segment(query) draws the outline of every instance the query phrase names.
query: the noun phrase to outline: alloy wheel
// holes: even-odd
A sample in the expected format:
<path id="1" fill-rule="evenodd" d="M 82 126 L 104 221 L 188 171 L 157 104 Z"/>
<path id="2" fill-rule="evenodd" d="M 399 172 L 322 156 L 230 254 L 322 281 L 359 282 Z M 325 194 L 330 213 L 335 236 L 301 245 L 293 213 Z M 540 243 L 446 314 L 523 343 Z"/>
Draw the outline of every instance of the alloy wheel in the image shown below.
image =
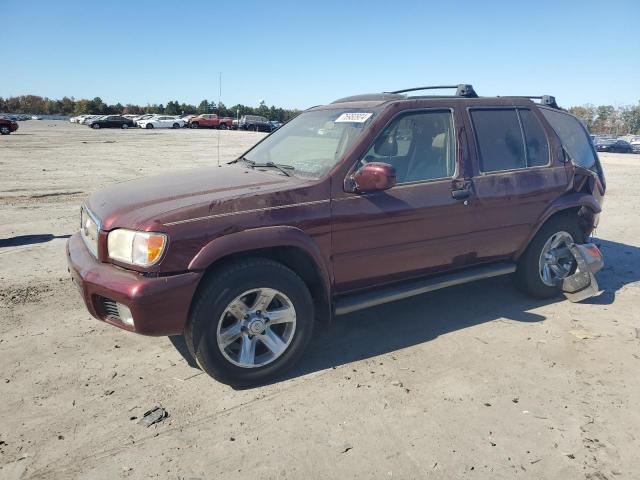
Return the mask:
<path id="1" fill-rule="evenodd" d="M 216 334 L 218 347 L 225 358 L 234 365 L 244 368 L 253 368 L 265 366 L 273 362 L 285 352 L 293 339 L 296 328 L 296 312 L 292 302 L 285 294 L 278 290 L 269 288 L 258 288 L 243 293 L 230 302 L 220 317 Z"/>
<path id="2" fill-rule="evenodd" d="M 540 277 L 543 283 L 548 286 L 556 286 L 571 273 L 575 261 L 571 253 L 568 248 L 568 245 L 574 242 L 573 237 L 568 232 L 560 231 L 552 235 L 547 241 L 543 247 L 539 259 L 539 271 Z"/>

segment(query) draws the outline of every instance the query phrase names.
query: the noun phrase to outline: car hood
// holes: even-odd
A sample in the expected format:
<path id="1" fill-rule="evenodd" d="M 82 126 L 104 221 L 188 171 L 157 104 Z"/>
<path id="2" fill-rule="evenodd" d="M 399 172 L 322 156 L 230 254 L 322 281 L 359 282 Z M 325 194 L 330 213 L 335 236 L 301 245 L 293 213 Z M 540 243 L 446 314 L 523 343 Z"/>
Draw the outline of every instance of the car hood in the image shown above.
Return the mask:
<path id="1" fill-rule="evenodd" d="M 92 194 L 87 201 L 88 208 L 100 219 L 103 231 L 121 227 L 145 230 L 162 230 L 165 223 L 218 213 L 225 209 L 234 209 L 233 203 L 241 199 L 251 202 L 249 197 L 262 196 L 266 193 L 283 191 L 300 185 L 304 181 L 294 176 L 286 177 L 274 172 L 268 172 L 232 165 L 227 165 L 220 167 L 210 167 L 131 180 L 115 184 Z"/>

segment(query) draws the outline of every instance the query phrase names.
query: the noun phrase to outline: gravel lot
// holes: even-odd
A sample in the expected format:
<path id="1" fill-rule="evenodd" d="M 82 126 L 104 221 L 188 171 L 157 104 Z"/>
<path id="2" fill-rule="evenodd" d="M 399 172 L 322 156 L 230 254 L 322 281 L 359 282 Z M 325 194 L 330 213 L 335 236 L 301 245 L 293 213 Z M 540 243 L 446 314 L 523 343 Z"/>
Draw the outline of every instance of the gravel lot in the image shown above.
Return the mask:
<path id="1" fill-rule="evenodd" d="M 640 417 L 640 220 L 639 215 L 640 155 L 601 155 L 609 188 L 597 235 L 608 265 L 598 276 L 604 294 L 579 305 L 564 300 L 534 301 L 518 293 L 507 278 L 498 278 L 433 293 L 340 318 L 332 327 L 320 330 L 299 367 L 283 381 L 263 388 L 237 391 L 210 379 L 182 358 L 180 339 L 141 337 L 91 319 L 69 279 L 64 252 L 65 237 L 77 229 L 79 204 L 92 191 L 117 180 L 216 163 L 218 131 L 99 130 L 59 121 L 28 121 L 14 134 L 0 138 L 0 456 L 0 478 L 60 479 L 169 478 L 332 478 L 639 479 Z M 220 131 L 220 159 L 231 160 L 263 134 Z M 166 407 L 171 417 L 149 429 L 135 423 L 155 405 Z"/>

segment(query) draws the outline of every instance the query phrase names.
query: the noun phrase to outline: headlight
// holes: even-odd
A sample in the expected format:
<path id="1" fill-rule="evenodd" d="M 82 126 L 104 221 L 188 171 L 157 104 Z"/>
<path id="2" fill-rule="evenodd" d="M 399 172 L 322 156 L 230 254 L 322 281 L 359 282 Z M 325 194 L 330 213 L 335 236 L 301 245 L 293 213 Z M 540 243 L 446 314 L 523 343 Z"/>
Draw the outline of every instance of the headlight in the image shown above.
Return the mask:
<path id="1" fill-rule="evenodd" d="M 112 231 L 108 235 L 108 254 L 110 258 L 122 262 L 146 267 L 157 263 L 161 257 L 167 243 L 167 235 L 160 233 L 140 232 L 124 229 L 117 229 Z"/>

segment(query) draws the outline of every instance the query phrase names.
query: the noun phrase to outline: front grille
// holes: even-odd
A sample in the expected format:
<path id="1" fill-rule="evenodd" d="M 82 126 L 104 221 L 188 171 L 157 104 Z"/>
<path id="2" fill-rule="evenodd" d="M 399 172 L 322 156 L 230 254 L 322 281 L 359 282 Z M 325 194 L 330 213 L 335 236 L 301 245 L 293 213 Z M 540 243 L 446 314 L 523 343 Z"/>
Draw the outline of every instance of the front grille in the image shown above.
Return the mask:
<path id="1" fill-rule="evenodd" d="M 113 320 L 121 321 L 120 314 L 116 302 L 103 297 L 101 297 L 101 302 L 104 313 L 107 317 Z"/>

